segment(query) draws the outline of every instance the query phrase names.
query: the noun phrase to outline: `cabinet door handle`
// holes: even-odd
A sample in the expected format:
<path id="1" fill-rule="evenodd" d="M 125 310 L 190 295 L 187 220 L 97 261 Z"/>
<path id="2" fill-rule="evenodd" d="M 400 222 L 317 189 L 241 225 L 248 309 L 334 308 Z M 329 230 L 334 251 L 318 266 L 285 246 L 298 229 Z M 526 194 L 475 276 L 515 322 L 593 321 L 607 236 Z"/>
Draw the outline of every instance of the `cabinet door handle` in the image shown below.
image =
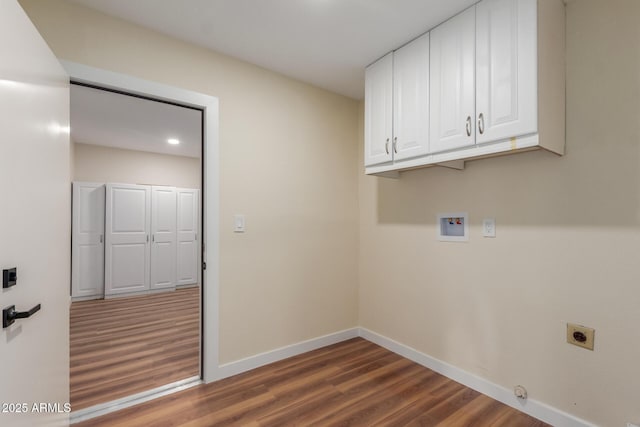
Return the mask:
<path id="1" fill-rule="evenodd" d="M 103 243 L 103 235 L 101 234 L 99 239 L 99 243 Z"/>
<path id="2" fill-rule="evenodd" d="M 467 136 L 471 137 L 471 118 L 472 117 L 468 116 L 466 122 L 466 132 Z"/>
<path id="3" fill-rule="evenodd" d="M 484 132 L 484 118 L 483 113 L 481 113 L 479 114 L 478 123 L 478 129 L 480 134 L 483 134 Z"/>
<path id="4" fill-rule="evenodd" d="M 387 138 L 385 144 L 385 149 L 387 156 L 389 153 L 389 138 Z"/>
<path id="5" fill-rule="evenodd" d="M 397 147 L 397 137 L 394 137 L 393 142 L 393 149 L 394 153 L 398 154 Z"/>

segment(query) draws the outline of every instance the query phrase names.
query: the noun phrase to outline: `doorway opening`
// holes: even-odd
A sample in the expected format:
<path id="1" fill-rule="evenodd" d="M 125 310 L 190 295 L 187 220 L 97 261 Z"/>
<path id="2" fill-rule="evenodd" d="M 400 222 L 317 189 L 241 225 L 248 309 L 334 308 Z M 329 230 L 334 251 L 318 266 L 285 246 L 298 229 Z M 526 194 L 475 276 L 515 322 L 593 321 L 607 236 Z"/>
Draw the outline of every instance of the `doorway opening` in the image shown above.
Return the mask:
<path id="1" fill-rule="evenodd" d="M 78 82 L 71 82 L 71 117 L 73 200 L 72 270 L 70 336 L 70 390 L 71 404 L 74 411 L 106 404 L 168 385 L 202 378 L 202 348 L 201 343 L 203 294 L 204 178 L 204 122 L 202 109 Z"/>

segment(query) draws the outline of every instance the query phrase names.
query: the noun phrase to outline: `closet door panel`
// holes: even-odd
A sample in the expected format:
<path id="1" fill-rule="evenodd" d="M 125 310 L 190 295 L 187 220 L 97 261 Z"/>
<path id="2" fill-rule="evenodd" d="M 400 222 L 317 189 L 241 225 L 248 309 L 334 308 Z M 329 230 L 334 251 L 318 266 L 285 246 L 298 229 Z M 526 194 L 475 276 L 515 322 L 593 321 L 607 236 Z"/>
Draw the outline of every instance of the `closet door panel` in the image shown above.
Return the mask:
<path id="1" fill-rule="evenodd" d="M 104 184 L 97 183 L 73 182 L 72 234 L 72 297 L 79 298 L 93 297 L 98 298 L 104 294 L 104 234 L 105 188 Z"/>
<path id="2" fill-rule="evenodd" d="M 151 282 L 150 289 L 160 289 L 175 288 L 176 282 L 176 191 L 174 187 L 154 187 L 152 189 L 152 239 L 151 262 Z"/>
<path id="3" fill-rule="evenodd" d="M 149 186 L 122 184 L 107 184 L 106 215 L 105 294 L 110 295 L 124 293 L 145 291 L 149 289 L 150 246 L 149 241 L 151 199 Z"/>
<path id="4" fill-rule="evenodd" d="M 199 191 L 195 189 L 177 189 L 178 209 L 177 207 L 178 222 L 177 233 L 178 237 L 177 260 L 177 285 L 185 285 L 198 283 L 198 235 L 199 223 L 198 219 L 199 195 Z"/>

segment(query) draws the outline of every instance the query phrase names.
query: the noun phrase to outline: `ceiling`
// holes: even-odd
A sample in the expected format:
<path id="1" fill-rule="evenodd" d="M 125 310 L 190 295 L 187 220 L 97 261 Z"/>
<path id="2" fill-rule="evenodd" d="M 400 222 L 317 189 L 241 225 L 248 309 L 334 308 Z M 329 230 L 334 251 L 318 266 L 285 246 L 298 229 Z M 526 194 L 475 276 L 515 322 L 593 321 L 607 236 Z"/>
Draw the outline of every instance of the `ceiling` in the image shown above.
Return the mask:
<path id="1" fill-rule="evenodd" d="M 263 67 L 334 92 L 362 100 L 364 93 L 364 70 L 365 66 L 476 2 L 476 0 L 134 0 L 71 0 L 76 3 L 157 31 Z"/>
<path id="2" fill-rule="evenodd" d="M 74 142 L 127 149 L 191 157 L 200 157 L 202 136 L 202 112 L 198 110 L 82 86 L 73 84 L 71 88 L 71 137 Z M 181 143 L 173 146 L 166 141 L 170 138 L 178 139 Z"/>

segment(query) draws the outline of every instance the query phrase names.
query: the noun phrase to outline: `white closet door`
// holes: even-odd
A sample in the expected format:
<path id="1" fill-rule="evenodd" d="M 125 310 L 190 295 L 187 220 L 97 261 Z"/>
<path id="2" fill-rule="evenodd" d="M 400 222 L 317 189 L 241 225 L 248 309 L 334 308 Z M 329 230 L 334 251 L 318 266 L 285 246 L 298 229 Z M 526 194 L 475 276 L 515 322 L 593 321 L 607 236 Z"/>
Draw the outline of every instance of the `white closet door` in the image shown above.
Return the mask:
<path id="1" fill-rule="evenodd" d="M 145 291 L 149 289 L 150 248 L 149 240 L 150 224 L 151 192 L 149 186 L 122 184 L 107 184 L 106 193 L 106 242 L 105 265 L 105 295 L 112 295 L 125 293 Z"/>
<path id="2" fill-rule="evenodd" d="M 105 185 L 97 183 L 73 182 L 72 215 L 72 298 L 101 298 L 104 294 L 104 228 L 105 198 Z"/>
<path id="3" fill-rule="evenodd" d="M 177 237 L 178 242 L 177 249 L 177 285 L 185 285 L 198 283 L 198 230 L 199 224 L 198 220 L 199 194 L 199 190 L 195 189 L 177 189 Z"/>
<path id="4" fill-rule="evenodd" d="M 174 187 L 162 187 L 152 186 L 152 198 L 151 221 L 152 233 L 151 256 L 151 280 L 150 289 L 173 289 L 176 285 L 176 191 Z"/>

